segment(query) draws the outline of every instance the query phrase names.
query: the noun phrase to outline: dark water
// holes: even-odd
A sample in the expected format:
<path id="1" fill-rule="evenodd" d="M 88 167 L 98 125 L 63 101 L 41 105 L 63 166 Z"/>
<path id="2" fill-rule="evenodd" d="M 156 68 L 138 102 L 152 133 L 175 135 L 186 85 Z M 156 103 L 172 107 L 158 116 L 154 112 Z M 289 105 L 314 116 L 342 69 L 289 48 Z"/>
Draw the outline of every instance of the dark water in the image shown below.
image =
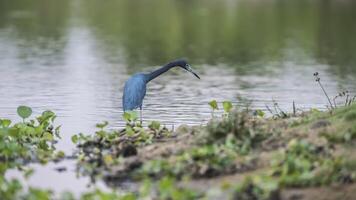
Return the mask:
<path id="1" fill-rule="evenodd" d="M 312 75 L 316 70 L 320 73 L 322 82 L 331 96 L 342 90 L 356 91 L 356 2 L 351 0 L 292 0 L 288 1 L 276 0 L 219 0 L 152 0 L 148 1 L 134 0 L 107 1 L 85 0 L 35 0 L 31 1 L 9 0 L 0 0 L 0 117 L 7 117 L 17 121 L 16 106 L 23 104 L 31 106 L 37 114 L 46 109 L 50 109 L 58 113 L 58 123 L 62 125 L 63 140 L 57 146 L 69 153 L 74 148 L 70 141 L 70 135 L 80 132 L 93 133 L 95 123 L 107 120 L 113 129 L 122 126 L 121 96 L 124 82 L 133 73 L 152 70 L 171 60 L 186 57 L 203 79 L 199 80 L 179 69 L 174 69 L 150 83 L 144 103 L 144 121 L 158 120 L 169 126 L 183 124 L 202 124 L 210 118 L 210 110 L 207 103 L 214 98 L 219 101 L 231 100 L 238 105 L 239 96 L 253 101 L 253 108 L 265 109 L 265 105 L 271 105 L 273 98 L 286 112 L 291 110 L 293 100 L 299 109 L 307 109 L 312 107 L 325 108 L 327 101 Z M 53 171 L 54 166 L 36 167 L 37 173 L 29 180 L 30 184 L 60 191 L 66 189 L 79 191 L 84 190 L 88 180 L 75 178 L 73 171 L 74 165 L 70 161 L 62 164 L 69 167 L 69 173 L 59 174 Z"/>

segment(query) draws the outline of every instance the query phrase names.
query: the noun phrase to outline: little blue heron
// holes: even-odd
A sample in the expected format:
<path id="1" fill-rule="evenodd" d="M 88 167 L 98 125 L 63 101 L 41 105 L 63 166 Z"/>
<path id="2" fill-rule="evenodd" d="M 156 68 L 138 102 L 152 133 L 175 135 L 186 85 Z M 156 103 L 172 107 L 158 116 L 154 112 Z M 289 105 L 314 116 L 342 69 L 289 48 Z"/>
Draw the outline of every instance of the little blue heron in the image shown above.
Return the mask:
<path id="1" fill-rule="evenodd" d="M 150 73 L 139 73 L 135 74 L 127 80 L 124 87 L 123 98 L 123 108 L 124 112 L 127 111 L 131 111 L 138 108 L 140 109 L 140 121 L 142 125 L 142 105 L 146 92 L 146 84 L 157 77 L 170 69 L 174 67 L 180 67 L 190 72 L 198 78 L 200 78 L 192 69 L 188 63 L 184 60 L 180 59 L 180 60 L 173 61 L 154 71 Z"/>

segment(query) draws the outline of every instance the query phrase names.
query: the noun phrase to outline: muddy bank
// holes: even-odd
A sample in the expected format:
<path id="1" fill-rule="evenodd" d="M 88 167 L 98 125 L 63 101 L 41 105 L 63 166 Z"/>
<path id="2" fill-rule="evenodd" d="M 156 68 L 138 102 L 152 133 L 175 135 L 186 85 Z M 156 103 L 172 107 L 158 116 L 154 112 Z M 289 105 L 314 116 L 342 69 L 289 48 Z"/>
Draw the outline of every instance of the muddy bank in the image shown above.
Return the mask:
<path id="1" fill-rule="evenodd" d="M 175 132 L 169 131 L 159 124 L 151 124 L 147 130 L 134 123 L 129 125 L 119 134 L 115 132 L 107 132 L 103 128 L 92 137 L 84 138 L 78 144 L 78 171 L 84 175 L 89 175 L 94 180 L 98 178 L 105 180 L 112 188 L 120 188 L 121 183 L 128 181 L 138 187 L 132 187 L 130 192 L 137 192 L 144 182 L 148 181 L 154 184 L 168 177 L 175 182 L 169 186 L 186 189 L 195 193 L 194 198 L 223 199 L 335 199 L 343 198 L 350 199 L 356 195 L 355 187 L 356 167 L 355 149 L 356 127 L 356 106 L 352 105 L 330 112 L 321 112 L 316 110 L 279 117 L 264 118 L 251 111 L 245 110 L 232 111 L 212 120 L 205 126 L 190 127 L 186 126 L 179 127 Z M 152 196 L 157 198 L 161 197 L 160 191 L 153 188 Z M 91 150 L 81 148 L 88 144 Z"/>

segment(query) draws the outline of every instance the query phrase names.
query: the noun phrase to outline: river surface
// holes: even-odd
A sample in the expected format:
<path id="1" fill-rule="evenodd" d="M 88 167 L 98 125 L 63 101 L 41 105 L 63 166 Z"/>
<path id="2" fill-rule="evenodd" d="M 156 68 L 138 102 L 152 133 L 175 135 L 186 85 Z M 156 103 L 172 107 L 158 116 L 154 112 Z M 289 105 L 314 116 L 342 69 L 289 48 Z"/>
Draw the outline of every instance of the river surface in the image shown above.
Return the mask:
<path id="1" fill-rule="evenodd" d="M 331 97 L 344 90 L 356 93 L 356 2 L 351 0 L 328 1 L 324 0 L 308 1 L 248 0 L 195 0 L 191 1 L 163 0 L 142 1 L 138 0 L 99 1 L 91 0 L 35 0 L 31 1 L 1 0 L 0 5 L 0 116 L 19 121 L 16 112 L 17 105 L 26 105 L 32 107 L 35 115 L 49 109 L 58 114 L 57 123 L 62 125 L 61 134 L 63 138 L 57 146 L 69 155 L 74 148 L 70 140 L 71 135 L 81 132 L 88 134 L 94 133 L 96 123 L 106 120 L 110 123 L 110 128 L 121 128 L 124 124 L 122 117 L 122 90 L 125 82 L 133 73 L 151 71 L 174 59 L 185 57 L 200 76 L 201 80 L 180 69 L 174 69 L 149 83 L 143 108 L 144 124 L 156 119 L 168 127 L 176 127 L 182 124 L 197 125 L 206 123 L 212 114 L 207 102 L 215 99 L 219 101 L 230 100 L 236 105 L 243 106 L 242 99 L 252 101 L 251 107 L 266 110 L 266 106 L 272 106 L 274 101 L 285 111 L 291 112 L 293 100 L 298 109 L 325 108 L 328 102 L 312 75 L 318 70 L 323 85 Z M 45 167 L 34 165 L 37 173 L 26 183 L 56 191 L 71 190 L 78 192 L 86 190 L 89 178 L 76 178 L 74 161 L 66 161 L 58 164 L 51 164 Z M 68 166 L 67 173 L 58 173 L 54 169 L 59 166 Z M 8 176 L 18 176 L 16 172 L 10 172 Z M 104 188 L 104 183 L 98 183 Z"/>

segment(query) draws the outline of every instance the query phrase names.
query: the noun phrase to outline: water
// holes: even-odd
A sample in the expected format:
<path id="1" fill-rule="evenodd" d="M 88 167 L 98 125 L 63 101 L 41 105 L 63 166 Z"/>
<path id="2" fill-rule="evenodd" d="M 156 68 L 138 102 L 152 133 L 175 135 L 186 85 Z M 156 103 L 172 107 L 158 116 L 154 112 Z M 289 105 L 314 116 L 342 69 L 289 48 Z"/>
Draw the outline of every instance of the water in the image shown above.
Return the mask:
<path id="1" fill-rule="evenodd" d="M 73 1 L 37 0 L 25 2 L 17 0 L 2 0 L 0 6 L 0 117 L 6 117 L 16 121 L 16 107 L 23 104 L 31 106 L 36 114 L 48 109 L 53 110 L 58 116 L 57 124 L 62 124 L 62 139 L 57 146 L 69 154 L 74 147 L 70 141 L 70 136 L 76 133 L 83 132 L 88 134 L 94 132 L 96 123 L 106 120 L 110 122 L 112 128 L 118 128 L 123 125 L 121 99 L 124 82 L 131 75 L 140 71 L 152 71 L 170 60 L 186 57 L 202 79 L 198 80 L 190 74 L 178 69 L 174 69 L 150 83 L 144 103 L 144 123 L 157 119 L 169 127 L 184 124 L 195 125 L 205 123 L 210 117 L 209 101 L 215 99 L 219 101 L 230 100 L 240 105 L 239 96 L 253 101 L 253 108 L 265 109 L 266 105 L 271 106 L 274 99 L 285 111 L 291 111 L 293 100 L 299 109 L 325 108 L 327 101 L 312 75 L 317 70 L 321 76 L 322 82 L 331 96 L 345 89 L 355 93 L 356 67 L 356 22 L 356 2 L 351 0 L 333 1 L 316 0 L 290 1 L 205 0 L 181 1 L 153 0 L 149 1 L 129 0 L 113 1 L 77 0 Z M 69 161 L 44 167 L 35 165 L 36 173 L 28 182 L 29 184 L 59 191 L 75 188 L 76 192 L 85 190 L 88 183 L 86 178 L 76 179 L 74 171 L 74 163 Z M 68 172 L 60 174 L 53 169 L 57 166 L 68 166 Z M 15 171 L 8 176 L 17 176 Z M 71 181 L 72 185 L 64 184 Z"/>

